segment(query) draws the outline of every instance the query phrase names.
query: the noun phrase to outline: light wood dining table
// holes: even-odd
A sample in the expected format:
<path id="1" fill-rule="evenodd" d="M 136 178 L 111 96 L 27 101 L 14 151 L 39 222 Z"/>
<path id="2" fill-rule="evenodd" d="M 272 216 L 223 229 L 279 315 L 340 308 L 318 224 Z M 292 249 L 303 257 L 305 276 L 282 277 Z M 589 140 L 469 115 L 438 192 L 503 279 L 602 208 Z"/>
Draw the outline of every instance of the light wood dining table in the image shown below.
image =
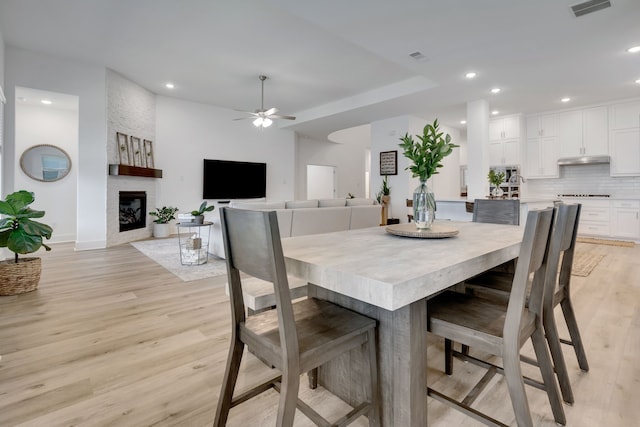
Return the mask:
<path id="1" fill-rule="evenodd" d="M 384 226 L 313 235 L 285 238 L 282 242 L 288 273 L 309 281 L 309 296 L 325 299 L 378 320 L 378 354 L 382 426 L 427 426 L 427 326 L 426 299 L 456 284 L 517 257 L 525 227 L 471 222 L 438 221 L 434 223 L 456 228 L 459 233 L 453 237 L 434 239 L 404 237 L 388 234 Z M 322 366 L 318 379 L 321 385 L 352 405 L 365 397 L 367 369 L 365 356 L 350 354 L 330 366 Z"/>

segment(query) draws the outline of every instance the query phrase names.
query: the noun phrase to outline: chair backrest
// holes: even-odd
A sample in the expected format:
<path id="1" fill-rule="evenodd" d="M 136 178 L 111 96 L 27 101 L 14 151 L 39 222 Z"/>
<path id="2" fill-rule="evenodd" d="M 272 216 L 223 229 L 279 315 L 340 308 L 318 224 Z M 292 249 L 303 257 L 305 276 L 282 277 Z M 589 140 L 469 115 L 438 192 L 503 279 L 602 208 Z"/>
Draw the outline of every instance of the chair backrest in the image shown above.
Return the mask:
<path id="1" fill-rule="evenodd" d="M 540 317 L 542 313 L 541 307 L 547 260 L 547 250 L 554 213 L 553 207 L 539 210 L 533 210 L 528 212 L 523 238 L 511 289 L 503 334 L 504 338 L 519 341 L 520 327 L 526 301 L 529 300 L 528 309 Z"/>
<path id="2" fill-rule="evenodd" d="M 570 292 L 569 287 L 571 279 L 571 275 L 577 235 L 582 204 L 574 204 L 569 216 L 566 233 L 565 234 L 561 250 L 563 251 L 558 283 L 559 288 L 564 292 Z"/>
<path id="3" fill-rule="evenodd" d="M 232 323 L 237 326 L 245 321 L 245 308 L 242 290 L 241 272 L 262 280 L 273 283 L 279 324 L 280 340 L 284 360 L 297 360 L 299 349 L 286 270 L 278 225 L 277 215 L 275 211 L 266 211 L 248 210 L 225 207 L 220 209 L 221 227 L 226 256 L 230 299 L 232 311 Z"/>
<path id="4" fill-rule="evenodd" d="M 477 222 L 503 224 L 519 225 L 520 221 L 520 201 L 517 199 L 500 199 L 496 200 L 486 199 L 474 199 L 473 216 L 472 221 Z"/>

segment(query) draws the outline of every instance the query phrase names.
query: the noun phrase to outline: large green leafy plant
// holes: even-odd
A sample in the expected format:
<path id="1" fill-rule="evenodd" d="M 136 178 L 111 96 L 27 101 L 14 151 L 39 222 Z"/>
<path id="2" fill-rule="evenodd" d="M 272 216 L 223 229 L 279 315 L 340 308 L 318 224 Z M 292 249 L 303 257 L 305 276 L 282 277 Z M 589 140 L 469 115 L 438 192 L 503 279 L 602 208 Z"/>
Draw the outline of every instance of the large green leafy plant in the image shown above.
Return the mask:
<path id="1" fill-rule="evenodd" d="M 175 215 L 179 209 L 176 207 L 170 207 L 164 206 L 161 208 L 156 208 L 156 210 L 150 212 L 148 214 L 157 218 L 152 222 L 159 224 L 166 224 L 170 221 L 175 219 Z"/>
<path id="2" fill-rule="evenodd" d="M 454 148 L 459 146 L 451 142 L 451 135 L 440 132 L 437 119 L 431 124 L 427 124 L 423 129 L 423 135 L 416 135 L 419 141 L 415 141 L 412 136 L 407 133 L 399 139 L 403 142 L 400 144 L 404 151 L 403 155 L 414 163 L 404 170 L 410 170 L 413 177 L 418 177 L 421 181 L 425 181 L 433 175 L 438 173 L 437 169 L 442 167 L 441 161 L 447 156 L 451 154 Z"/>
<path id="3" fill-rule="evenodd" d="M 35 218 L 40 218 L 45 215 L 45 211 L 32 210 L 29 205 L 35 201 L 34 193 L 23 190 L 7 195 L 6 200 L 0 200 L 0 214 L 5 215 L 0 221 L 0 247 L 6 247 L 10 250 L 15 253 L 15 262 L 18 263 L 18 254 L 26 254 L 35 252 L 43 247 L 48 251 L 52 249 L 43 242 L 43 238 L 50 239 L 52 232 L 52 228 L 45 224 L 32 220 Z"/>

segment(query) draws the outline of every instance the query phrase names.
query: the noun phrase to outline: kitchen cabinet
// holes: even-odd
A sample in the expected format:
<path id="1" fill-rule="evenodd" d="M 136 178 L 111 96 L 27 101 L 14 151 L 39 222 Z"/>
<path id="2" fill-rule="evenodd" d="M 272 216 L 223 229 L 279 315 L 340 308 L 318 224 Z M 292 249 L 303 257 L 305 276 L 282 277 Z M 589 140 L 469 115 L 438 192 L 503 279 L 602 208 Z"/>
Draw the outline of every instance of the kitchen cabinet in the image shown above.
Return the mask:
<path id="1" fill-rule="evenodd" d="M 638 240 L 640 237 L 640 200 L 615 200 L 612 204 L 612 226 L 611 233 L 613 237 L 630 238 Z"/>
<path id="2" fill-rule="evenodd" d="M 546 137 L 544 138 L 528 138 L 526 144 L 526 155 L 524 169 L 524 174 L 528 179 L 549 178 L 558 178 L 558 146 L 556 137 Z"/>
<path id="3" fill-rule="evenodd" d="M 553 114 L 547 114 L 543 115 L 527 116 L 526 125 L 526 133 L 527 139 L 542 137 L 551 137 L 556 136 L 556 127 L 557 115 Z"/>
<path id="4" fill-rule="evenodd" d="M 636 128 L 640 126 L 640 101 L 632 101 L 634 102 L 629 102 L 611 105 L 609 108 L 609 129 L 619 129 Z"/>
<path id="5" fill-rule="evenodd" d="M 607 107 L 602 106 L 581 110 L 565 112 L 557 114 L 556 129 L 556 134 L 560 148 L 560 157 L 569 157 L 601 155 L 609 155 L 608 142 L 608 134 Z"/>
<path id="6" fill-rule="evenodd" d="M 606 237 L 610 236 L 611 228 L 611 205 L 609 200 L 587 200 L 583 199 L 577 200 L 573 199 L 568 202 L 576 202 L 582 204 L 578 230 L 578 233 L 582 235 L 597 236 L 601 236 Z"/>
<path id="7" fill-rule="evenodd" d="M 640 101 L 613 105 L 609 107 L 609 147 L 611 159 L 610 168 L 610 175 L 614 177 L 617 176 L 640 176 Z"/>
<path id="8" fill-rule="evenodd" d="M 502 166 L 506 165 L 515 166 L 520 165 L 520 155 L 521 145 L 520 128 L 521 116 L 508 116 L 503 118 L 493 119 L 489 122 L 489 162 L 490 166 Z"/>
<path id="9" fill-rule="evenodd" d="M 498 118 L 490 120 L 489 125 L 489 137 L 490 141 L 497 140 L 516 139 L 520 139 L 520 128 L 521 116 L 508 116 L 506 117 Z"/>

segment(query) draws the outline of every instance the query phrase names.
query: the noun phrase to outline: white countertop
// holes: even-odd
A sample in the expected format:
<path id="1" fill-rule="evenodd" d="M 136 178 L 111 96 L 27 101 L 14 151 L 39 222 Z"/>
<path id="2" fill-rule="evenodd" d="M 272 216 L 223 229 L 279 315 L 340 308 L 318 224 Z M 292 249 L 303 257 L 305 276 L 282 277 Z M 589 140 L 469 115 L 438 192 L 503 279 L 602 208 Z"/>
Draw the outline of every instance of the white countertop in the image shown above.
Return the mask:
<path id="1" fill-rule="evenodd" d="M 519 199 L 521 204 L 534 203 L 552 203 L 561 199 L 557 197 L 528 197 Z M 473 202 L 473 199 L 461 198 L 436 198 L 436 202 Z"/>

